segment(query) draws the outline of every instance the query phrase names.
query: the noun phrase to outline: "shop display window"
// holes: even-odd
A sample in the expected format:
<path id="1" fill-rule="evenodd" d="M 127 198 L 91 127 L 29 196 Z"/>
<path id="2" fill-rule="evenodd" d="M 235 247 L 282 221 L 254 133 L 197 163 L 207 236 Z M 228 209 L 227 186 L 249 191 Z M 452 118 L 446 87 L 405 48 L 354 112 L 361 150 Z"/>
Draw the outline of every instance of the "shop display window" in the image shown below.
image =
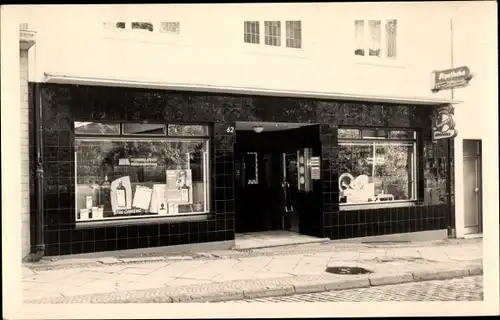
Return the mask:
<path id="1" fill-rule="evenodd" d="M 416 168 L 416 132 L 407 130 L 390 130 L 378 128 L 374 129 L 338 129 L 339 147 L 339 201 L 341 205 L 412 201 L 416 200 L 417 183 Z"/>
<path id="2" fill-rule="evenodd" d="M 208 126 L 196 125 L 179 125 L 134 123 L 110 124 L 83 122 L 75 122 L 75 134 L 76 222 L 89 221 L 188 215 L 209 213 L 209 135 Z"/>

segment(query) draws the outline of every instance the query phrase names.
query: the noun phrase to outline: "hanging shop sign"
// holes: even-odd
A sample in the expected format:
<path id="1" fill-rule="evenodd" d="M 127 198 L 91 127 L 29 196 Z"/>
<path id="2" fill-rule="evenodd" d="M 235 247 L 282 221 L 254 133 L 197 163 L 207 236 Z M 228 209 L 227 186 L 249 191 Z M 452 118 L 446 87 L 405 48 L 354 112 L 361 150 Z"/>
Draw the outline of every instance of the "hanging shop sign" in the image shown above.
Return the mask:
<path id="1" fill-rule="evenodd" d="M 432 130 L 433 140 L 437 140 L 455 138 L 458 132 L 455 128 L 456 123 L 454 115 L 454 108 L 451 106 L 444 106 L 436 109 L 432 117 L 433 126 Z"/>
<path id="2" fill-rule="evenodd" d="M 470 70 L 467 66 L 463 66 L 444 70 L 436 70 L 431 73 L 431 92 L 437 92 L 443 90 L 458 88 L 467 86 L 473 75 Z"/>

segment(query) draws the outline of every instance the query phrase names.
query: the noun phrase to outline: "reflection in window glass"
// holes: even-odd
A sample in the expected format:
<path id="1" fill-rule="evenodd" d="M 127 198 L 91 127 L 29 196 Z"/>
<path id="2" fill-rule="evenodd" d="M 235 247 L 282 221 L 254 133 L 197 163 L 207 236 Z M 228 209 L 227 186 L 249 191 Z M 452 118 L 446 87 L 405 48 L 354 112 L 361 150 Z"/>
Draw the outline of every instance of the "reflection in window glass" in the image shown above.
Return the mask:
<path id="1" fill-rule="evenodd" d="M 383 138 L 387 138 L 387 131 L 382 129 L 363 129 L 362 132 L 362 138 L 367 138 L 374 139 L 372 138 L 378 139 Z"/>
<path id="2" fill-rule="evenodd" d="M 415 139 L 416 137 L 416 132 L 414 131 L 404 131 L 394 130 L 389 132 L 389 138 L 392 139 Z"/>
<path id="3" fill-rule="evenodd" d="M 258 156 L 256 152 L 248 152 L 245 156 L 245 175 L 248 184 L 259 184 L 259 179 L 258 160 Z"/>
<path id="4" fill-rule="evenodd" d="M 100 135 L 115 134 L 120 134 L 120 124 L 101 123 L 91 122 L 74 122 L 74 128 L 75 134 L 95 134 Z"/>
<path id="5" fill-rule="evenodd" d="M 123 134 L 129 134 L 134 135 L 138 134 L 159 135 L 165 135 L 166 133 L 166 126 L 163 124 L 153 124 L 133 123 L 124 123 L 123 126 Z"/>
<path id="6" fill-rule="evenodd" d="M 345 138 L 346 139 L 359 139 L 360 137 L 360 130 L 356 129 L 338 129 L 338 135 L 339 139 Z"/>
<path id="7" fill-rule="evenodd" d="M 390 201 L 412 200 L 416 199 L 416 187 L 415 146 L 414 142 L 377 141 L 341 142 L 339 144 L 339 185 L 340 191 L 339 202 L 348 204 Z"/>
<path id="8" fill-rule="evenodd" d="M 76 174 L 76 221 L 82 221 L 123 218 L 207 213 L 209 209 L 208 202 L 208 140 L 188 140 L 176 141 L 165 139 L 126 139 L 111 138 L 101 139 L 79 138 L 75 140 Z"/>
<path id="9" fill-rule="evenodd" d="M 168 127 L 168 135 L 171 136 L 207 136 L 209 135 L 208 126 L 198 125 L 187 125 L 169 124 Z"/>

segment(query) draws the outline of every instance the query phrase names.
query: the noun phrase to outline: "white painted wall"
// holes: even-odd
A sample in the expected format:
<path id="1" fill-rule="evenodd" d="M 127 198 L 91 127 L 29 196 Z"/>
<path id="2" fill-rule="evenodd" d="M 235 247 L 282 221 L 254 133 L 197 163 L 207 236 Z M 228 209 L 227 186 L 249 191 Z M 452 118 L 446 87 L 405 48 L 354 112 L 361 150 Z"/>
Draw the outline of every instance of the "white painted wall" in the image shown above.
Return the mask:
<path id="1" fill-rule="evenodd" d="M 431 70 L 449 67 L 449 22 L 446 18 L 454 4 L 432 3 L 362 3 L 334 3 L 298 4 L 169 5 L 117 7 L 113 6 L 93 6 L 30 7 L 26 12 L 30 27 L 37 31 L 37 54 L 35 64 L 36 71 L 30 75 L 31 81 L 44 81 L 43 72 L 58 73 L 89 77 L 129 79 L 177 84 L 182 83 L 282 90 L 303 90 L 333 93 L 432 98 L 449 98 L 449 92 L 433 93 L 429 91 Z M 398 49 L 399 57 L 395 63 L 364 63 L 354 56 L 354 19 L 398 18 Z M 302 20 L 303 49 L 281 48 L 243 43 L 243 20 L 273 20 L 280 19 L 284 30 L 284 20 Z M 180 21 L 181 35 L 132 33 L 126 34 L 103 30 L 102 21 Z M 261 42 L 264 27 L 261 22 Z"/>
<path id="2" fill-rule="evenodd" d="M 457 122 L 458 134 L 455 140 L 455 151 L 456 207 L 456 224 L 458 237 L 464 237 L 463 153 L 462 149 L 463 139 L 482 139 L 483 149 L 483 214 L 498 220 L 498 79 L 497 46 L 496 35 L 497 29 L 496 2 L 480 2 L 478 3 L 465 3 L 453 14 L 454 48 L 454 60 L 455 66 L 467 65 L 475 75 L 468 87 L 455 90 L 455 99 L 465 101 L 456 107 L 455 112 Z M 485 230 L 489 227 L 487 222 L 489 217 L 485 217 Z M 491 225 L 498 226 L 498 222 Z"/>
<path id="3" fill-rule="evenodd" d="M 21 197 L 20 201 L 21 205 L 21 232 L 22 240 L 21 245 L 23 258 L 27 256 L 30 252 L 30 229 L 29 182 L 29 127 L 28 104 L 28 50 L 20 50 L 20 71 L 20 138 L 21 151 L 20 155 L 21 165 L 21 174 L 20 178 L 21 188 Z"/>

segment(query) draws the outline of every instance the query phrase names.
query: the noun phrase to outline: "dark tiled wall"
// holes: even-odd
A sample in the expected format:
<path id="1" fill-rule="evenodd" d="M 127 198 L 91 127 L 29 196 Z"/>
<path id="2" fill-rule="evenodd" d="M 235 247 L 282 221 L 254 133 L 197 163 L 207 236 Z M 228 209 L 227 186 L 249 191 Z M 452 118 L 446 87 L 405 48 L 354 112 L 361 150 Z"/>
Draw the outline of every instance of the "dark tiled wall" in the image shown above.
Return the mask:
<path id="1" fill-rule="evenodd" d="M 444 167 L 424 173 L 423 161 L 427 158 L 446 158 L 445 143 L 430 143 L 430 112 L 432 108 L 428 106 L 388 105 L 304 99 L 210 94 L 122 88 L 42 84 L 30 84 L 31 102 L 40 99 L 43 110 L 45 221 L 47 255 L 70 254 L 110 250 L 227 240 L 234 240 L 233 146 L 236 134 L 226 131 L 238 121 L 259 121 L 319 123 L 322 146 L 322 198 L 323 216 L 313 220 L 324 222 L 316 229 L 319 237 L 343 238 L 444 228 L 448 205 L 444 202 L 426 204 L 422 192 L 420 205 L 414 207 L 355 211 L 339 211 L 338 199 L 337 144 L 337 127 L 343 125 L 386 126 L 418 129 L 422 137 L 420 164 L 421 172 L 421 189 L 430 180 L 445 180 Z M 74 120 L 89 121 L 139 121 L 213 123 L 212 200 L 212 211 L 207 221 L 177 222 L 173 221 L 159 224 L 76 230 L 74 218 L 74 141 L 72 125 Z M 40 97 L 32 95 L 36 86 L 40 88 Z M 36 209 L 33 199 L 31 209 Z"/>

